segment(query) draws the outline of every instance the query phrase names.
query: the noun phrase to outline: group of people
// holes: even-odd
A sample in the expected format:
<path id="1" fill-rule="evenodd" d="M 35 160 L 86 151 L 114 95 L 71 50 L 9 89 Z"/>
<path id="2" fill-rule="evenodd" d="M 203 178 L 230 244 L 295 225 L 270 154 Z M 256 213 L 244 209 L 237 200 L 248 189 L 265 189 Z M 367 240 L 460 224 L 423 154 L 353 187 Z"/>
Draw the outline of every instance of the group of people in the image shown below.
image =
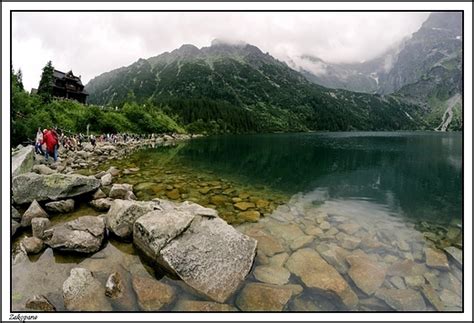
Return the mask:
<path id="1" fill-rule="evenodd" d="M 112 143 L 125 142 L 144 139 L 153 139 L 157 136 L 154 134 L 130 134 L 126 133 L 120 134 L 102 134 L 97 136 L 92 134 L 88 136 L 81 133 L 73 135 L 65 135 L 63 132 L 56 128 L 51 128 L 42 130 L 38 127 L 35 143 L 35 150 L 37 154 L 44 155 L 47 162 L 51 155 L 56 163 L 58 156 L 59 144 L 66 149 L 74 151 L 83 149 L 83 142 L 89 142 L 94 148 L 97 142 L 105 142 Z"/>
<path id="2" fill-rule="evenodd" d="M 59 138 L 58 134 L 57 129 L 53 128 L 41 130 L 41 128 L 38 128 L 36 136 L 35 145 L 35 150 L 37 154 L 40 154 L 45 156 L 46 161 L 48 161 L 50 155 L 53 156 L 54 161 L 56 162 L 58 158 Z"/>

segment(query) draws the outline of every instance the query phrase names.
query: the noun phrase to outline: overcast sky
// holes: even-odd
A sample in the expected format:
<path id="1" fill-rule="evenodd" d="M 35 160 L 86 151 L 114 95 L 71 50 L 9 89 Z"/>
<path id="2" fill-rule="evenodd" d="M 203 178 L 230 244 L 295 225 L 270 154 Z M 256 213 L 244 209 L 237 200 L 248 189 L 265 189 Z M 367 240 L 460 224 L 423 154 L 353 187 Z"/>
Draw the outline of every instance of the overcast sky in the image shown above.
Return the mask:
<path id="1" fill-rule="evenodd" d="M 237 13 L 191 13 L 137 12 L 133 13 L 61 12 L 57 13 L 39 12 L 14 12 L 12 23 L 12 57 L 14 69 L 22 68 L 25 89 L 37 88 L 42 68 L 51 59 L 55 68 L 66 72 L 72 70 L 77 75 L 81 75 L 84 85 L 95 76 L 119 67 L 129 65 L 140 58 L 147 58 L 180 47 L 183 43 L 193 44 L 199 47 L 208 46 L 214 38 L 221 38 L 232 40 L 240 40 L 257 46 L 262 50 L 281 60 L 286 60 L 307 54 L 319 57 L 329 62 L 354 62 L 367 60 L 380 54 L 392 45 L 416 31 L 427 17 L 429 13 L 421 12 L 382 13 L 378 12 L 358 13 L 343 12 L 335 13 L 315 12 L 285 13 Z"/>

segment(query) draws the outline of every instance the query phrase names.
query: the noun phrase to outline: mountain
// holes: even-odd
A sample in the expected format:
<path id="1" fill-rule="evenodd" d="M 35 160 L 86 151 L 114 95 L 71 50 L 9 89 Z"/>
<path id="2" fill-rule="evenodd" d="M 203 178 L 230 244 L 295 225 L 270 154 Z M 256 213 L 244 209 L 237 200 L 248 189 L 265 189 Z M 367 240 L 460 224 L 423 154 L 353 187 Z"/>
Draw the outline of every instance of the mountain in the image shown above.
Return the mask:
<path id="1" fill-rule="evenodd" d="M 310 82 L 301 74 L 253 45 L 243 43 L 231 44 L 217 40 L 208 47 L 198 48 L 192 45 L 183 45 L 178 49 L 146 59 L 140 59 L 132 64 L 95 77 L 86 86 L 86 90 L 89 94 L 89 103 L 119 107 L 126 101 L 132 100 L 141 103 L 153 103 L 168 114 L 176 117 L 180 123 L 192 128 L 211 127 L 213 132 L 255 132 L 329 130 L 337 131 L 348 130 L 378 130 L 423 129 L 427 126 L 423 119 L 423 112 L 418 105 L 406 102 L 394 97 L 351 92 L 343 90 L 328 89 Z"/>
<path id="2" fill-rule="evenodd" d="M 419 30 L 378 57 L 363 63 L 345 64 L 332 64 L 315 57 L 304 55 L 292 67 L 300 72 L 311 82 L 331 88 L 337 88 L 366 93 L 393 94 L 403 101 L 419 105 L 424 109 L 426 116 L 425 118 L 430 129 L 462 129 L 462 112 L 461 100 L 462 94 L 462 12 L 432 12 Z"/>

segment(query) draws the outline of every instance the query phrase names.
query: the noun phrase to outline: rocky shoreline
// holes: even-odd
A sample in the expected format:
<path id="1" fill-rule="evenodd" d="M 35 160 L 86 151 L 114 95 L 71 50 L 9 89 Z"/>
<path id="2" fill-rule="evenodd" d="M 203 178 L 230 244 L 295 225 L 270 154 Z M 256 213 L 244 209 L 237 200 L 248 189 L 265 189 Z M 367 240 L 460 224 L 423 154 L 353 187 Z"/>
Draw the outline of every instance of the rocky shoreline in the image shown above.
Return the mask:
<path id="1" fill-rule="evenodd" d="M 12 187 L 12 235 L 23 233 L 12 261 L 15 266 L 20 266 L 32 256 L 47 251 L 84 255 L 83 266 L 68 266 L 63 282 L 55 282 L 61 289 L 61 297 L 41 294 L 28 295 L 23 308 L 33 311 L 50 311 L 58 308 L 73 311 L 139 310 L 144 311 L 172 310 L 179 311 L 419 311 L 460 311 L 462 304 L 462 228 L 455 225 L 445 228 L 433 228 L 430 224 L 422 223 L 415 229 L 414 225 L 395 221 L 382 215 L 367 216 L 367 223 L 362 223 L 346 214 L 333 212 L 328 202 L 315 209 L 312 197 L 296 195 L 286 204 L 274 207 L 262 218 L 263 208 L 269 207 L 242 196 L 232 198 L 233 207 L 243 212 L 256 212 L 256 219 L 234 228 L 221 219 L 215 208 L 221 201 L 216 198 L 231 199 L 220 192 L 210 197 L 212 208 L 187 201 L 179 202 L 158 198 L 147 201 L 137 201 L 134 185 L 116 182 L 119 174 L 139 172 L 137 168 L 118 169 L 113 167 L 90 176 L 75 174 L 82 169 L 96 167 L 109 160 L 123 158 L 132 151 L 148 145 L 172 144 L 189 137 L 179 136 L 114 146 L 99 144 L 96 148 L 85 146 L 83 151 L 65 153 L 63 160 L 46 166 L 41 159 L 31 161 L 27 147 L 15 154 Z M 121 267 L 107 265 L 107 255 L 103 255 L 104 244 L 122 240 L 124 246 L 131 245 L 152 266 L 179 280 L 181 286 L 143 273 L 144 266 L 129 260 L 126 254 L 120 262 Z M 94 209 L 97 214 L 85 214 L 70 220 L 51 221 L 86 205 Z M 195 296 L 181 298 L 180 289 Z"/>

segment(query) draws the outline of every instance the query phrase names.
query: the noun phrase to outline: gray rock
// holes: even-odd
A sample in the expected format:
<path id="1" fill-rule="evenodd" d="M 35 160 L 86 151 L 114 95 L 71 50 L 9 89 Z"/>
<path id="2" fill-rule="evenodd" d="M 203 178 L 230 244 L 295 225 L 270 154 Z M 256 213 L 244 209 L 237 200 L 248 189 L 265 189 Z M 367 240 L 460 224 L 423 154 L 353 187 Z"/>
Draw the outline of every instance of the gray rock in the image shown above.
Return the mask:
<path id="1" fill-rule="evenodd" d="M 127 200 L 137 200 L 137 198 L 133 192 L 134 191 L 129 191 L 125 193 L 124 199 Z"/>
<path id="2" fill-rule="evenodd" d="M 33 218 L 31 221 L 32 232 L 33 236 L 37 238 L 42 239 L 46 238 L 44 232 L 50 227 L 50 223 L 49 219 L 45 218 Z"/>
<path id="3" fill-rule="evenodd" d="M 201 293 L 218 302 L 223 302 L 234 293 L 250 271 L 256 252 L 257 242 L 237 231 L 220 218 L 212 218 L 196 216 L 188 229 L 174 239 L 161 250 L 159 261 L 166 267 L 170 269 L 175 273 L 186 283 Z"/>
<path id="4" fill-rule="evenodd" d="M 100 179 L 106 174 L 108 174 L 104 171 L 102 171 L 94 175 L 95 178 Z"/>
<path id="5" fill-rule="evenodd" d="M 108 186 L 112 184 L 112 175 L 109 173 L 104 174 L 100 179 L 101 181 L 101 186 Z"/>
<path id="6" fill-rule="evenodd" d="M 133 225 L 138 218 L 155 209 L 161 208 L 157 202 L 141 202 L 117 199 L 112 202 L 109 210 L 107 214 L 107 226 L 109 230 L 119 237 L 124 238 L 130 238 L 133 232 Z"/>
<path id="7" fill-rule="evenodd" d="M 22 245 L 27 254 L 34 254 L 38 253 L 43 250 L 44 246 L 43 242 L 41 239 L 34 237 L 25 237 L 21 242 Z"/>
<path id="8" fill-rule="evenodd" d="M 19 222 L 21 221 L 21 217 L 22 217 L 20 213 L 12 206 L 11 207 L 11 218 L 16 221 Z"/>
<path id="9" fill-rule="evenodd" d="M 55 173 L 56 173 L 56 171 L 52 169 L 45 165 L 41 164 L 37 164 L 32 167 L 32 171 L 39 174 L 44 175 L 49 175 Z"/>
<path id="10" fill-rule="evenodd" d="M 55 213 L 66 213 L 71 212 L 74 210 L 75 202 L 73 199 L 66 199 L 68 200 L 63 200 L 50 202 L 45 204 L 45 208 L 48 212 Z"/>
<path id="11" fill-rule="evenodd" d="M 279 286 L 257 283 L 249 283 L 243 288 L 236 301 L 237 306 L 244 311 L 264 311 L 268 312 L 273 311 L 282 311 L 292 296 L 291 290 L 283 286 Z"/>
<path id="12" fill-rule="evenodd" d="M 361 239 L 354 237 L 348 235 L 342 232 L 341 232 L 336 235 L 336 239 L 340 242 L 341 247 L 345 248 L 346 249 L 352 250 L 358 247 L 361 242 Z"/>
<path id="13" fill-rule="evenodd" d="M 415 275 L 411 276 L 405 276 L 404 278 L 406 285 L 410 288 L 416 289 L 422 287 L 424 284 L 425 286 L 425 278 L 422 276 L 418 275 Z"/>
<path id="14" fill-rule="evenodd" d="M 112 308 L 105 295 L 105 290 L 101 283 L 95 278 L 89 270 L 82 268 L 72 268 L 70 274 L 70 275 L 63 284 L 63 292 L 64 304 L 67 310 L 72 311 L 111 311 Z"/>
<path id="15" fill-rule="evenodd" d="M 13 237 L 18 229 L 21 225 L 16 221 L 15 220 L 11 220 L 11 236 Z"/>
<path id="16" fill-rule="evenodd" d="M 72 221 L 57 225 L 45 231 L 45 235 L 51 237 L 44 243 L 55 249 L 85 253 L 92 253 L 99 250 L 103 241 L 105 233 L 105 225 L 103 219 L 96 216 L 84 216 Z"/>
<path id="17" fill-rule="evenodd" d="M 395 276 L 391 278 L 390 277 L 390 281 L 396 288 L 401 289 L 405 289 L 406 287 L 403 279 L 399 276 Z"/>
<path id="18" fill-rule="evenodd" d="M 138 218 L 135 222 L 133 229 L 134 244 L 149 257 L 157 262 L 163 247 L 189 227 L 194 218 L 194 214 L 188 212 L 184 212 L 178 209 L 165 211 L 161 210 L 156 210 L 148 213 Z"/>
<path id="19" fill-rule="evenodd" d="M 31 297 L 26 301 L 25 307 L 30 310 L 39 311 L 49 312 L 56 311 L 55 307 L 45 296 L 41 295 L 35 295 Z"/>
<path id="20" fill-rule="evenodd" d="M 34 160 L 34 146 L 30 145 L 21 148 L 17 151 L 13 152 L 11 158 L 11 165 L 12 177 L 22 174 L 30 172 L 33 166 Z"/>
<path id="21" fill-rule="evenodd" d="M 99 189 L 92 195 L 92 198 L 93 200 L 105 198 L 108 196 L 100 189 Z"/>
<path id="22" fill-rule="evenodd" d="M 125 199 L 127 192 L 131 191 L 133 190 L 133 186 L 129 184 L 113 184 L 111 189 L 109 193 L 109 197 L 111 198 L 118 199 Z"/>
<path id="23" fill-rule="evenodd" d="M 344 279 L 337 271 L 336 269 L 331 266 L 313 250 L 308 248 L 304 248 L 297 251 L 290 256 L 285 265 L 286 268 L 292 273 L 299 277 L 308 288 L 314 288 L 319 290 L 337 295 L 345 306 L 352 309 L 356 307 L 358 302 L 358 298 Z"/>
<path id="24" fill-rule="evenodd" d="M 392 308 L 399 311 L 423 311 L 427 308 L 424 300 L 421 294 L 417 291 L 410 289 L 395 289 L 379 288 L 375 294 L 375 296 L 383 300 Z"/>
<path id="25" fill-rule="evenodd" d="M 89 202 L 89 205 L 91 205 L 91 207 L 98 211 L 108 211 L 110 208 L 114 200 L 110 198 L 101 198 L 99 199 L 95 199 Z"/>
<path id="26" fill-rule="evenodd" d="M 77 175 L 54 174 L 48 175 L 40 175 L 33 173 L 26 173 L 13 178 L 12 185 L 12 196 L 15 203 L 20 204 L 29 203 L 35 200 L 39 201 L 56 200 L 68 198 L 77 196 L 92 192 L 98 189 L 101 182 L 93 177 Z"/>
<path id="27" fill-rule="evenodd" d="M 27 210 L 23 215 L 21 221 L 21 226 L 26 227 L 31 225 L 31 220 L 38 217 L 47 218 L 49 217 L 47 213 L 41 207 L 36 200 L 33 200 L 33 201 Z"/>

